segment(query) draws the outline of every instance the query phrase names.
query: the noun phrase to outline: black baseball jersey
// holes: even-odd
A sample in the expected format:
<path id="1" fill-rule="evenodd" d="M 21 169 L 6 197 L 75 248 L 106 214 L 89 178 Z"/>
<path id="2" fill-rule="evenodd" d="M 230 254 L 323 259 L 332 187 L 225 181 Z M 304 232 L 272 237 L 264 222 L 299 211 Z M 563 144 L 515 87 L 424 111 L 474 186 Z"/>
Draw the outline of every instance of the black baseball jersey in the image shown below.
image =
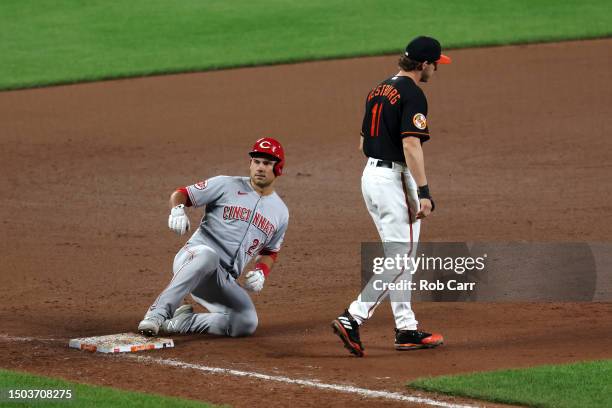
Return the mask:
<path id="1" fill-rule="evenodd" d="M 405 163 L 402 141 L 404 137 L 418 137 L 422 143 L 430 138 L 427 123 L 427 100 L 422 90 L 410 77 L 402 76 L 394 76 L 386 80 L 370 91 L 367 97 L 361 135 L 363 136 L 363 150 L 366 156 L 379 159 Z"/>

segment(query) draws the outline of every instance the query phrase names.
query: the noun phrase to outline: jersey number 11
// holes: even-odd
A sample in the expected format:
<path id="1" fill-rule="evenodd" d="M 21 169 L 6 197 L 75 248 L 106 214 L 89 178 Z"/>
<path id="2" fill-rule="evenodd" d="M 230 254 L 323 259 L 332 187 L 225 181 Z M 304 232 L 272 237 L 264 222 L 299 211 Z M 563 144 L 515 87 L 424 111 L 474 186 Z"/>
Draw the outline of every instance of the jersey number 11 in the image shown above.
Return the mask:
<path id="1" fill-rule="evenodd" d="M 382 103 L 378 103 L 373 105 L 371 112 L 371 125 L 370 136 L 375 137 L 379 136 L 379 129 L 382 111 Z"/>

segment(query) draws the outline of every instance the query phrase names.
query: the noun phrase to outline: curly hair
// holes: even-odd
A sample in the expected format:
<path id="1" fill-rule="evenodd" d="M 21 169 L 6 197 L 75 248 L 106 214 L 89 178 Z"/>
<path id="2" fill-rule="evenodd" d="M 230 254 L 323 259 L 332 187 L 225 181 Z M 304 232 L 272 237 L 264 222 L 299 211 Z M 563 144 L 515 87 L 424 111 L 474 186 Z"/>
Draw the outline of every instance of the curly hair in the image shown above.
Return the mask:
<path id="1" fill-rule="evenodd" d="M 422 70 L 422 67 L 423 63 L 421 62 L 415 61 L 411 59 L 404 54 L 402 54 L 399 59 L 398 64 L 401 69 L 408 72 L 411 71 L 418 71 Z"/>

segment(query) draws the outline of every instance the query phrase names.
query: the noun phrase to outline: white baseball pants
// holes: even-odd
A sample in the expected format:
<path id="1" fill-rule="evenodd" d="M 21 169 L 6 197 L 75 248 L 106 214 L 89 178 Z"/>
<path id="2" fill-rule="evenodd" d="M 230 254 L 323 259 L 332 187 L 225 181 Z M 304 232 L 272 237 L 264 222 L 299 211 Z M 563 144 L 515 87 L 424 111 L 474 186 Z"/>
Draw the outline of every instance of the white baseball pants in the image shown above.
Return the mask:
<path id="1" fill-rule="evenodd" d="M 393 162 L 393 168 L 377 167 L 378 160 L 370 158 L 367 162 L 362 175 L 362 192 L 366 205 L 379 233 L 385 252 L 385 257 L 393 257 L 397 254 L 415 257 L 420 230 L 420 220 L 416 220 L 415 216 L 419 209 L 419 201 L 417 191 L 417 186 L 406 165 Z M 400 269 L 390 274 L 374 275 L 355 301 L 352 302 L 348 310 L 360 325 L 371 317 L 378 306 L 389 295 L 395 320 L 396 328 L 402 330 L 416 330 L 418 323 L 412 310 L 410 300 L 410 291 L 373 291 L 373 280 L 382 278 L 388 281 L 411 280 L 410 270 Z"/>

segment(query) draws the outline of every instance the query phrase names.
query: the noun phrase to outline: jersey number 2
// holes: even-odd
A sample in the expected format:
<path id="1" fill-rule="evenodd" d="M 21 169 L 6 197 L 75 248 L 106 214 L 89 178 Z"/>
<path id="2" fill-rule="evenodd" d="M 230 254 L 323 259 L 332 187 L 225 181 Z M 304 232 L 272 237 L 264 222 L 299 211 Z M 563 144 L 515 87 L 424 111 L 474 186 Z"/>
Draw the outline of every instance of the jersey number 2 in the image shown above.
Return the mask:
<path id="1" fill-rule="evenodd" d="M 259 239 L 254 239 L 251 246 L 248 248 L 247 253 L 249 256 L 253 256 L 257 251 L 256 251 L 260 243 Z"/>
<path id="2" fill-rule="evenodd" d="M 379 136 L 379 129 L 382 111 L 382 103 L 377 103 L 372 107 L 371 114 L 371 127 L 370 134 L 373 138 Z"/>

